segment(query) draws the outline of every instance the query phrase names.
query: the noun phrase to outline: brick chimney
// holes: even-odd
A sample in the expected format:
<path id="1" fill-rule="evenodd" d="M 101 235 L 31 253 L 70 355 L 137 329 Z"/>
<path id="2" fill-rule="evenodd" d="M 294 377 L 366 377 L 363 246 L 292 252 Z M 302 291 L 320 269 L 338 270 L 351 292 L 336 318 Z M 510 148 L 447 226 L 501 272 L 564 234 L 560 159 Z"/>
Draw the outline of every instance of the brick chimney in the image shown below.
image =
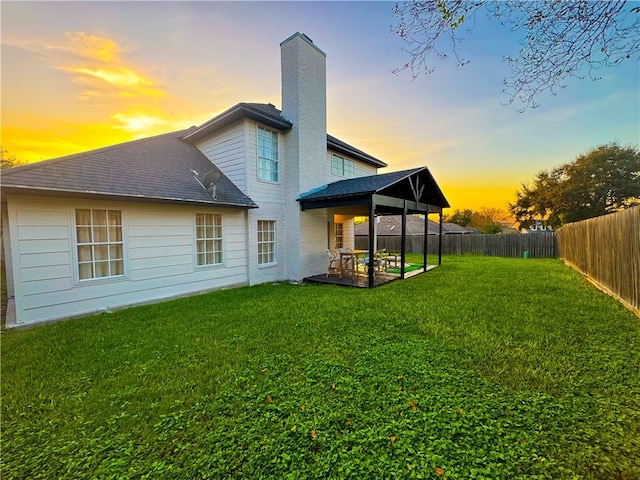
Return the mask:
<path id="1" fill-rule="evenodd" d="M 326 241 L 326 212 L 322 210 L 301 212 L 299 204 L 296 200 L 300 194 L 323 185 L 327 178 L 326 77 L 326 55 L 304 34 L 296 33 L 280 44 L 281 49 L 282 113 L 293 125 L 291 130 L 284 135 L 285 210 L 284 214 L 286 237 L 285 276 L 290 279 L 299 280 L 322 269 L 324 260 L 322 247 Z"/>
<path id="2" fill-rule="evenodd" d="M 293 128 L 286 137 L 286 166 L 288 187 L 294 187 L 296 196 L 318 186 L 326 176 L 327 123 L 326 118 L 326 54 L 315 45 L 311 39 L 304 34 L 296 33 L 280 44 L 281 50 L 282 114 L 293 123 Z"/>

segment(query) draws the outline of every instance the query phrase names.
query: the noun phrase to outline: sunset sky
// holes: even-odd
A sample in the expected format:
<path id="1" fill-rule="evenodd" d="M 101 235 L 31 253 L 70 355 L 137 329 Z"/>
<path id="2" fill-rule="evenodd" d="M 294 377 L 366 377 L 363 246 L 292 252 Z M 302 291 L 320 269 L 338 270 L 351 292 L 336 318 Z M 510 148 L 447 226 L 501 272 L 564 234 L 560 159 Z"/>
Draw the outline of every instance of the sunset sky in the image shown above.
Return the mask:
<path id="1" fill-rule="evenodd" d="M 1 2 L 2 69 L 1 74 L 2 148 L 23 161 L 38 161 L 200 124 L 239 102 L 270 102 L 280 108 L 280 42 L 297 31 L 305 33 L 327 54 L 328 132 L 388 163 L 388 172 L 425 165 L 431 170 L 454 209 L 507 206 L 522 182 L 532 179 L 537 172 L 569 161 L 595 146 L 612 141 L 636 147 L 640 142 L 640 82 L 637 58 L 617 67 L 598 71 L 602 81 L 570 80 L 558 94 L 539 97 L 540 108 L 519 113 L 519 105 L 507 105 L 501 82 L 509 72 L 501 57 L 517 53 L 520 36 L 480 17 L 472 34 L 466 33 L 458 52 L 472 63 L 458 68 L 453 60 L 434 61 L 435 73 L 413 79 L 409 72 L 392 73 L 408 60 L 401 39 L 390 31 L 397 21 L 388 2 Z"/>

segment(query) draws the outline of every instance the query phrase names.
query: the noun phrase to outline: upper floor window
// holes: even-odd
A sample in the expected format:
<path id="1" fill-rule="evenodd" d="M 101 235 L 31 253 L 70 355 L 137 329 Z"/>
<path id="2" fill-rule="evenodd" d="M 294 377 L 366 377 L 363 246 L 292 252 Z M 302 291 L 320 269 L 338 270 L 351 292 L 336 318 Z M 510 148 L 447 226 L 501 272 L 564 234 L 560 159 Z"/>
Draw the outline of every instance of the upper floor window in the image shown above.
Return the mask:
<path id="1" fill-rule="evenodd" d="M 78 266 L 78 280 L 86 280 L 99 278 L 123 276 L 124 272 L 122 221 L 121 211 L 101 209 L 77 209 L 75 213 L 77 258 Z"/>
<path id="2" fill-rule="evenodd" d="M 272 182 L 279 182 L 278 163 L 278 133 L 258 126 L 258 179 L 263 181 Z"/>
<path id="3" fill-rule="evenodd" d="M 345 159 L 334 154 L 332 156 L 332 174 L 338 176 L 349 178 L 354 177 L 355 173 L 354 162 L 351 160 Z"/>
<path id="4" fill-rule="evenodd" d="M 217 214 L 210 214 L 198 213 L 196 216 L 196 232 L 197 266 L 222 264 L 222 224 L 221 215 Z"/>
<path id="5" fill-rule="evenodd" d="M 260 220 L 257 222 L 258 244 L 258 264 L 260 265 L 275 264 L 276 246 L 276 240 L 275 221 L 270 221 Z"/>

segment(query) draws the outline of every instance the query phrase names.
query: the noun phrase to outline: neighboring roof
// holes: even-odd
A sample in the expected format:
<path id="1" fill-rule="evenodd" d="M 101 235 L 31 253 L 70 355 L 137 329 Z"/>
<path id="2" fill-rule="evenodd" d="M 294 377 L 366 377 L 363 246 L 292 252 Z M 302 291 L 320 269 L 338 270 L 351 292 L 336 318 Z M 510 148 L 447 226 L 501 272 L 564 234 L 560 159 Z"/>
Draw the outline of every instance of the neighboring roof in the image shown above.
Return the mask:
<path id="1" fill-rule="evenodd" d="M 217 201 L 210 195 L 194 177 L 192 170 L 198 171 L 200 181 L 209 170 L 218 170 L 197 148 L 179 139 L 191 130 L 184 130 L 120 144 L 95 150 L 3 170 L 1 180 L 3 193 L 18 193 L 63 196 L 116 198 L 130 200 L 190 203 L 248 208 L 257 206 L 252 200 L 241 192 L 223 173 L 216 187 Z"/>
<path id="2" fill-rule="evenodd" d="M 468 227 L 458 225 L 454 223 L 443 222 L 443 229 L 449 234 L 463 234 L 478 233 L 478 229 L 472 227 L 466 226 Z"/>
<path id="3" fill-rule="evenodd" d="M 329 184 L 301 195 L 298 200 L 302 202 L 305 208 L 321 208 L 323 201 L 350 200 L 356 201 L 360 200 L 365 201 L 374 194 L 381 194 L 402 199 L 414 199 L 412 185 L 417 183 L 424 188 L 420 194 L 418 201 L 427 204 L 443 208 L 450 207 L 442 192 L 427 167 L 419 167 L 414 169 L 342 180 Z"/>
<path id="4" fill-rule="evenodd" d="M 402 229 L 402 215 L 386 215 L 376 217 L 376 232 L 377 236 L 390 236 L 401 235 Z M 406 217 L 406 235 L 424 235 L 424 218 L 419 216 L 410 215 Z M 369 232 L 369 221 L 355 225 L 355 236 L 368 236 Z M 439 224 L 429 219 L 428 226 L 428 234 L 439 234 Z"/>
<path id="5" fill-rule="evenodd" d="M 230 125 L 244 118 L 248 118 L 280 131 L 287 131 L 291 129 L 293 124 L 283 116 L 281 111 L 271 104 L 257 103 L 239 103 L 208 121 L 198 127 L 194 127 L 181 138 L 187 142 L 194 143 L 219 129 Z M 387 167 L 386 163 L 330 135 L 327 135 L 327 148 L 379 168 Z"/>
<path id="6" fill-rule="evenodd" d="M 376 226 L 376 232 L 378 236 L 390 236 L 401 235 L 402 227 L 402 215 L 385 215 L 376 217 L 378 222 Z M 406 235 L 424 235 L 424 216 L 408 215 L 406 225 Z M 478 233 L 477 229 L 470 227 L 464 227 L 451 223 L 443 222 L 442 227 L 443 234 L 469 234 Z M 369 224 L 368 221 L 355 226 L 355 236 L 368 236 L 369 232 Z M 428 230 L 428 234 L 439 234 L 439 224 L 429 219 Z"/>

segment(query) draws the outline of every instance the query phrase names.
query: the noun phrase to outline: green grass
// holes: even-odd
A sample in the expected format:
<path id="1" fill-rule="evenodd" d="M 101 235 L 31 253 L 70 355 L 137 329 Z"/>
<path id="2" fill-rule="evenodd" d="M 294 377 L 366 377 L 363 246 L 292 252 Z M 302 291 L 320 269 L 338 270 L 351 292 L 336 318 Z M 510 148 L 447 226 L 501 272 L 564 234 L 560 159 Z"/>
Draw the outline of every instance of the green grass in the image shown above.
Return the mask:
<path id="1" fill-rule="evenodd" d="M 214 293 L 2 334 L 2 478 L 274 478 L 459 478 L 640 479 L 640 320 L 558 261 L 445 256 L 441 269 L 371 290 L 318 285 L 263 285 Z"/>

